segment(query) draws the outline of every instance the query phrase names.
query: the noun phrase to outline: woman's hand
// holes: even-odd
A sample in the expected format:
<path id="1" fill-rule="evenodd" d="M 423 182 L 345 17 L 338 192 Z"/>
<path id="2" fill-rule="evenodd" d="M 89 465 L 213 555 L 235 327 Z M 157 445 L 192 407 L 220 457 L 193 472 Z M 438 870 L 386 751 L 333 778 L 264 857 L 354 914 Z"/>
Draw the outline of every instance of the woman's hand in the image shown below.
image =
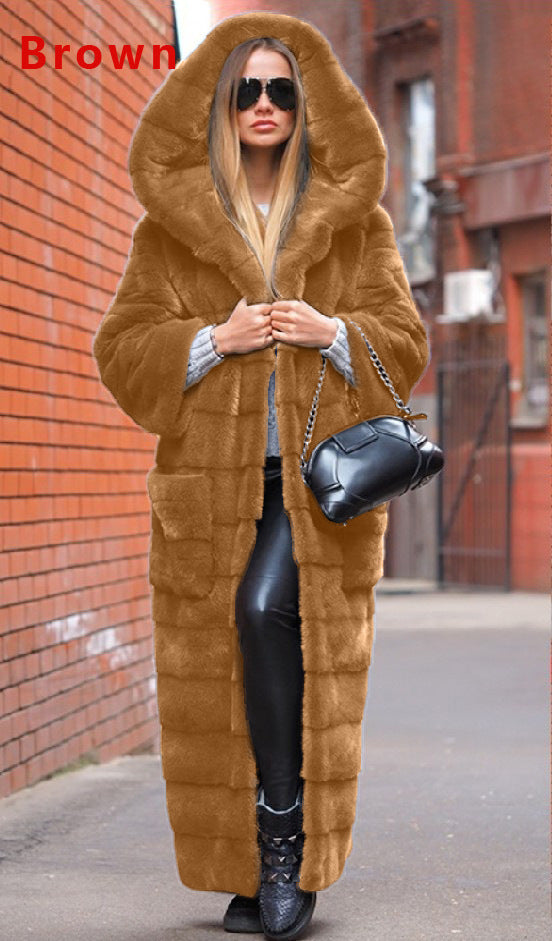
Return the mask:
<path id="1" fill-rule="evenodd" d="M 324 348 L 330 345 L 337 336 L 338 325 L 332 317 L 323 314 L 303 300 L 292 299 L 275 301 L 271 303 L 271 318 L 272 336 L 274 340 L 299 346 Z"/>
<path id="2" fill-rule="evenodd" d="M 234 353 L 246 353 L 273 345 L 270 320 L 270 303 L 248 304 L 244 295 L 237 303 L 227 321 L 216 326 L 213 332 L 218 351 L 224 355 Z"/>
<path id="3" fill-rule="evenodd" d="M 215 328 L 214 335 L 218 350 L 223 354 L 236 353 L 244 353 L 274 345 L 278 342 L 307 347 L 325 348 L 331 344 L 337 335 L 338 326 L 333 317 L 326 316 L 304 301 L 295 299 L 248 305 L 246 299 L 242 297 L 225 323 L 220 324 Z"/>

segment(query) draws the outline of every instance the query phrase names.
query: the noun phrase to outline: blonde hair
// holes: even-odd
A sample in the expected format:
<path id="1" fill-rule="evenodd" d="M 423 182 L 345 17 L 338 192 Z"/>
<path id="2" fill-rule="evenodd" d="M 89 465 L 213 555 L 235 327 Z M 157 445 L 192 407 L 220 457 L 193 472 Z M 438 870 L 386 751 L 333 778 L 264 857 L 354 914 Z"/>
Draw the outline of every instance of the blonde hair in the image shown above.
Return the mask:
<path id="1" fill-rule="evenodd" d="M 297 59 L 289 48 L 278 39 L 271 37 L 259 37 L 239 43 L 231 52 L 224 63 L 217 83 L 210 113 L 208 132 L 209 156 L 211 171 L 216 191 L 229 218 L 250 246 L 260 262 L 272 300 L 281 297 L 273 282 L 276 259 L 302 193 L 306 187 L 310 176 L 310 160 L 307 134 L 305 96 Z M 241 154 L 241 145 L 237 120 L 237 85 L 249 56 L 257 48 L 271 49 L 282 54 L 289 62 L 296 91 L 295 126 L 288 140 L 281 144 L 280 160 L 273 196 L 265 225 L 251 197 Z"/>

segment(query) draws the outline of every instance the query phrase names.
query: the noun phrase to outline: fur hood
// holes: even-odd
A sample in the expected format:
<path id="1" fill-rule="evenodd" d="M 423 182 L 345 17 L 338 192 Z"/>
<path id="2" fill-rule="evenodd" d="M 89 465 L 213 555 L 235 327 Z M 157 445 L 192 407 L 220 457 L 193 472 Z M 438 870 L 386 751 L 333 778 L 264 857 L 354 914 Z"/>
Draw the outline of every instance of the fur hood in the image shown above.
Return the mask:
<path id="1" fill-rule="evenodd" d="M 135 195 L 154 220 L 191 249 L 198 258 L 217 263 L 229 276 L 243 264 L 243 239 L 219 204 L 210 170 L 206 130 L 215 89 L 223 65 L 231 50 L 241 42 L 262 35 L 276 36 L 292 50 L 299 64 L 305 90 L 308 134 L 312 176 L 292 233 L 281 253 L 281 268 L 290 257 L 300 266 L 314 264 L 327 253 L 333 231 L 357 222 L 361 225 L 378 203 L 384 190 L 387 155 L 382 133 L 363 95 L 343 69 L 326 38 L 309 23 L 284 14 L 248 13 L 227 18 L 219 23 L 190 55 L 171 71 L 144 111 L 132 139 L 129 157 L 129 170 Z M 260 271 L 260 283 L 254 300 L 259 303 L 266 290 Z"/>

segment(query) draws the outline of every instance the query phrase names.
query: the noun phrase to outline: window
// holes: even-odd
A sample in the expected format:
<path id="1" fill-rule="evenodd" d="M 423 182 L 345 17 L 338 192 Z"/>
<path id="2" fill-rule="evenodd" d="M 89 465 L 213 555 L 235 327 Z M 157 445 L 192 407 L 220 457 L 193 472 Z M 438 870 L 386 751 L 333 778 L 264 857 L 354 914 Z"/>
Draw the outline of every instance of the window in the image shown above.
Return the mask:
<path id="1" fill-rule="evenodd" d="M 546 315 L 546 274 L 544 270 L 519 278 L 523 328 L 522 333 L 523 339 L 521 389 L 521 395 L 518 400 L 515 419 L 547 422 L 549 399 L 548 365 L 549 361 L 549 342 L 548 319 Z"/>
<path id="2" fill-rule="evenodd" d="M 435 177 L 435 119 L 434 84 L 431 78 L 425 77 L 403 85 L 403 108 L 402 131 L 404 146 L 404 161 L 403 176 L 405 191 L 404 231 L 398 240 L 401 253 L 410 281 L 415 282 L 431 280 L 435 275 L 434 242 L 432 220 L 430 209 L 435 198 L 424 185 L 423 181 Z"/>

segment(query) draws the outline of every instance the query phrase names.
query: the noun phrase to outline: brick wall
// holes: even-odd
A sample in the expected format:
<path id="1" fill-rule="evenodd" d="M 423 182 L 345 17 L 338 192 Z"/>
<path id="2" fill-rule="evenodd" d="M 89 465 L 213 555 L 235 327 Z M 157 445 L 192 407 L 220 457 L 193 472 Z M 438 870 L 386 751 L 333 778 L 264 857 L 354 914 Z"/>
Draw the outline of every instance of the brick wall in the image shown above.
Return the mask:
<path id="1" fill-rule="evenodd" d="M 523 347 L 523 315 L 515 286 L 516 279 L 537 269 L 550 270 L 549 203 L 549 133 L 550 5 L 529 0 L 506 0 L 500 3 L 475 0 L 377 0 L 370 5 L 374 29 L 386 32 L 370 66 L 376 110 L 389 146 L 390 167 L 387 200 L 394 221 L 401 227 L 403 179 L 397 92 L 400 83 L 430 74 L 435 84 L 436 124 L 436 176 L 458 185 L 457 210 L 436 215 L 437 280 L 426 285 L 426 295 L 433 298 L 426 318 L 431 322 L 433 360 L 438 361 L 440 344 L 459 336 L 462 328 L 433 322 L 443 308 L 442 279 L 445 272 L 489 266 L 490 258 L 480 248 L 480 234 L 495 228 L 498 244 L 499 288 L 506 306 L 505 322 L 489 329 L 503 331 L 512 377 L 520 377 L 525 353 Z M 550 487 L 550 420 L 535 428 L 520 428 L 512 421 L 512 585 L 513 589 L 549 591 L 549 532 L 547 506 Z M 519 396 L 514 382 L 509 395 L 512 416 Z M 402 502 L 391 506 L 390 527 L 394 527 Z M 423 33 L 422 20 L 431 21 L 434 30 Z M 550 306 L 550 281 L 546 280 L 547 310 Z M 432 374 L 431 367 L 424 379 L 428 388 Z M 399 568 L 385 574 L 409 574 Z"/>
<path id="2" fill-rule="evenodd" d="M 118 408 L 100 384 L 91 351 L 92 338 L 125 266 L 133 225 L 143 211 L 131 193 L 126 164 L 129 141 L 140 112 L 168 69 L 152 69 L 152 45 L 173 42 L 171 0 L 88 4 L 17 2 L 0 4 L 3 41 L 1 153 L 2 223 L 1 417 L 2 427 L 0 683 L 0 796 L 26 786 L 77 760 L 104 761 L 136 749 L 159 747 L 147 562 L 150 514 L 144 484 L 156 439 L 137 428 Z M 106 44 L 145 46 L 139 69 L 115 71 Z M 36 72 L 21 67 L 21 36 L 38 35 L 44 39 L 45 66 Z M 94 71 L 79 67 L 75 56 L 78 46 L 96 43 L 102 50 L 103 63 Z M 62 69 L 54 69 L 53 45 L 71 44 Z"/>

